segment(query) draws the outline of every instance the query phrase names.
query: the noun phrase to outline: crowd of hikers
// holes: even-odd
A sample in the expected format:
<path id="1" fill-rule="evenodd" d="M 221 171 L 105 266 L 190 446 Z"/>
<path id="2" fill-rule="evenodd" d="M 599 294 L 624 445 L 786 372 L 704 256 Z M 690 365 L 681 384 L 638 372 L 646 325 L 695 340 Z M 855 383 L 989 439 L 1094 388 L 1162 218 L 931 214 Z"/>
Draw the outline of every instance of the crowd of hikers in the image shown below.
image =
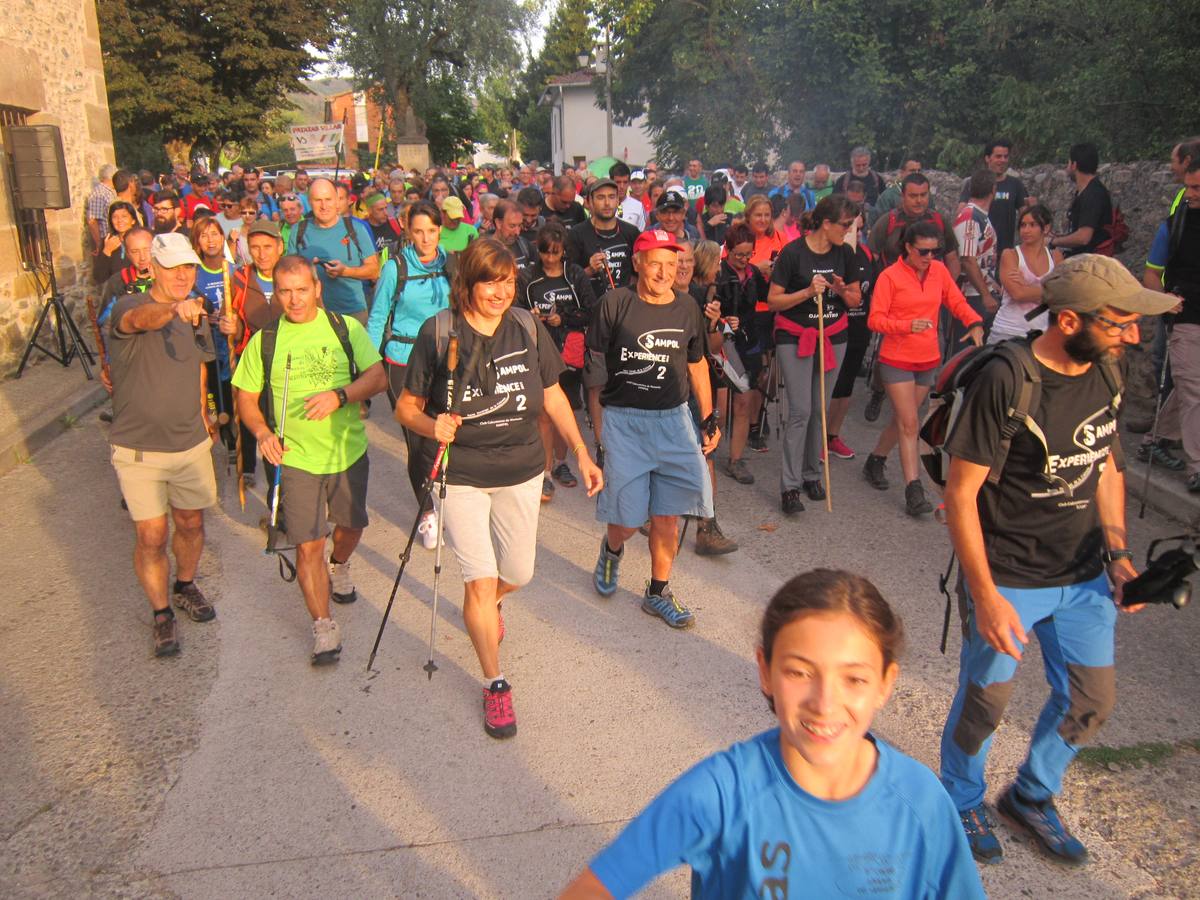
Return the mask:
<path id="1" fill-rule="evenodd" d="M 867 422 L 891 410 L 861 469 L 869 486 L 888 492 L 898 465 L 907 516 L 934 513 L 927 482 L 938 489 L 958 562 L 963 641 L 959 686 L 943 734 L 940 780 L 869 730 L 897 678 L 902 625 L 869 580 L 829 568 L 791 578 L 768 604 L 757 657 L 761 686 L 780 727 L 703 762 L 665 790 L 567 890 L 569 896 L 626 896 L 673 865 L 690 864 L 696 896 L 786 896 L 789 877 L 815 895 L 982 896 L 975 860 L 999 863 L 1003 852 L 985 801 L 984 763 L 1029 631 L 1039 635 L 1051 690 L 1025 762 L 996 806 L 1056 858 L 1078 864 L 1088 856 L 1053 804 L 1068 763 L 1106 719 L 1114 700 L 1113 630 L 1124 583 L 1135 575 L 1124 524 L 1124 463 L 1116 435 L 1122 388 L 1121 355 L 1153 321 L 1164 414 L 1137 453 L 1163 467 L 1188 470 L 1188 490 L 1200 491 L 1200 372 L 1190 345 L 1200 331 L 1200 141 L 1181 141 L 1171 154 L 1180 188 L 1138 278 L 1114 258 L 1128 230 L 1102 181 L 1095 145 L 1072 146 L 1066 167 L 1076 192 L 1068 210 L 1048 210 L 1010 170 L 1010 142 L 990 140 L 949 213 L 937 211 L 919 159 L 884 176 L 865 147 L 851 149 L 845 172 L 792 160 L 780 176 L 764 165 L 686 163 L 679 173 L 618 162 L 605 170 L 469 164 L 314 178 L 302 168 L 270 174 L 239 165 L 218 173 L 181 165 L 163 176 L 104 167 L 86 205 L 96 287 L 95 321 L 112 400 L 111 457 L 136 534 L 135 570 L 153 609 L 155 655 L 180 652 L 174 607 L 199 623 L 217 614 L 194 580 L 204 541 L 203 511 L 218 502 L 212 445 L 237 468 L 239 493 L 262 485 L 270 547 L 295 549 L 295 577 L 312 620 L 314 665 L 336 662 L 343 646 L 332 607 L 359 599 L 349 566 L 368 521 L 368 414 L 384 405 L 404 435 L 419 540 L 428 551 L 449 547 L 462 570 L 464 623 L 482 670 L 484 730 L 498 739 L 517 733 L 512 687 L 501 666 L 505 599 L 533 579 L 539 508 L 564 488 L 585 490 L 603 527 L 591 581 L 602 598 L 616 594 L 626 541 L 646 534 L 651 564 L 639 606 L 672 628 L 692 627 L 696 617 L 669 582 L 690 519 L 700 556 L 738 551 L 718 522 L 716 501 L 755 481 L 745 454 L 778 451 L 780 511 L 791 519 L 827 499 L 828 466 L 858 456 L 841 433 L 860 379 Z M 955 405 L 945 435 L 922 434 L 922 411 L 936 386 L 938 403 Z M 923 476 L 923 454 L 942 463 Z"/>

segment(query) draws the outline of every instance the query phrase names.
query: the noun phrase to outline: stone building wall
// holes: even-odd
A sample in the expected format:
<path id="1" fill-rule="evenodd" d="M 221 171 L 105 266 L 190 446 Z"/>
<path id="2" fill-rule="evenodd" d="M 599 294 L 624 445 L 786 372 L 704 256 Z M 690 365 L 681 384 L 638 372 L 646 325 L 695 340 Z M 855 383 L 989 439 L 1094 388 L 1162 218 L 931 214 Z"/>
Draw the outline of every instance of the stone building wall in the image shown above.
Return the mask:
<path id="1" fill-rule="evenodd" d="M 71 209 L 45 212 L 58 285 L 78 321 L 86 319 L 83 300 L 90 277 L 90 251 L 84 223 L 85 202 L 101 164 L 114 161 L 114 149 L 94 0 L 6 0 L 3 32 L 0 36 L 0 112 L 26 115 L 28 124 L 54 124 L 61 129 L 70 188 Z M 0 377 L 13 373 L 43 300 L 35 280 L 22 261 L 8 174 L 9 164 L 0 139 L 0 161 L 5 175 L 0 180 Z"/>

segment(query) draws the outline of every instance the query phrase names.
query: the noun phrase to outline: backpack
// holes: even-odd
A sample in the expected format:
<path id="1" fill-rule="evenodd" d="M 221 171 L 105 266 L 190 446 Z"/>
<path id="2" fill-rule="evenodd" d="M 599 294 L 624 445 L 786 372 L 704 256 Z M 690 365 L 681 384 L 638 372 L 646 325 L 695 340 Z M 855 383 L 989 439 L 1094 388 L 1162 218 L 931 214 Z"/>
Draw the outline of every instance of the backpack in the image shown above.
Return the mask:
<path id="1" fill-rule="evenodd" d="M 263 387 L 259 399 L 259 404 L 267 424 L 272 432 L 277 432 L 271 385 L 271 371 L 280 324 L 278 319 L 261 329 L 261 351 L 263 375 Z M 357 378 L 358 370 L 349 336 L 348 326 L 343 315 L 322 308 L 348 360 L 351 381 Z"/>
<path id="2" fill-rule="evenodd" d="M 343 216 L 342 219 L 349 241 L 352 242 L 362 261 L 368 257 L 363 252 L 350 216 Z M 294 245 L 297 253 L 303 248 L 306 229 L 312 219 L 306 216 L 298 223 Z"/>
<path id="3" fill-rule="evenodd" d="M 900 221 L 897 209 L 891 209 L 889 213 L 887 222 L 886 237 L 890 238 L 894 231 L 901 227 L 907 227 L 909 223 Z M 935 223 L 940 229 L 945 230 L 944 221 L 939 213 L 935 210 L 929 210 L 929 220 Z"/>
<path id="4" fill-rule="evenodd" d="M 1113 256 L 1123 252 L 1125 244 L 1130 235 L 1130 230 L 1122 211 L 1118 205 L 1110 199 L 1111 209 L 1111 217 L 1104 226 L 1109 236 L 1099 243 L 1091 252 L 1102 255 Z"/>
<path id="5" fill-rule="evenodd" d="M 403 343 L 415 343 L 415 337 L 401 336 L 394 336 L 394 318 L 405 286 L 408 280 L 426 280 L 444 276 L 448 281 L 452 281 L 457 265 L 455 258 L 448 254 L 444 268 L 438 271 L 415 276 L 409 276 L 407 260 L 402 251 L 393 258 L 397 268 L 397 279 L 391 302 L 391 308 L 386 321 L 379 348 L 380 356 L 384 355 L 384 348 L 393 340 Z"/>
<path id="6" fill-rule="evenodd" d="M 450 331 L 455 330 L 454 323 L 454 312 L 448 308 L 435 313 L 435 346 L 438 359 L 442 358 L 447 351 Z M 532 347 L 536 349 L 538 345 L 538 335 L 536 319 L 532 312 L 522 307 L 510 306 L 509 313 L 513 314 L 529 336 Z"/>
<path id="7" fill-rule="evenodd" d="M 1040 333 L 1032 332 L 1028 337 L 964 349 L 946 363 L 930 395 L 931 403 L 920 430 L 921 459 L 929 475 L 937 485 L 944 488 L 949 472 L 949 457 L 943 448 L 961 412 L 967 389 L 984 366 L 996 358 L 1003 359 L 1017 376 L 1017 394 L 1009 399 L 1007 419 L 1002 427 L 999 445 L 989 468 L 988 483 L 998 484 L 1014 438 L 1024 426 L 1041 445 L 1047 456 L 1041 473 L 1048 484 L 1071 493 L 1069 485 L 1051 471 L 1048 447 L 1044 433 L 1032 416 L 1040 404 L 1041 376 L 1031 348 L 1032 340 Z M 1113 363 L 1097 363 L 1111 394 L 1110 410 L 1115 419 L 1120 409 L 1122 384 L 1119 372 Z"/>

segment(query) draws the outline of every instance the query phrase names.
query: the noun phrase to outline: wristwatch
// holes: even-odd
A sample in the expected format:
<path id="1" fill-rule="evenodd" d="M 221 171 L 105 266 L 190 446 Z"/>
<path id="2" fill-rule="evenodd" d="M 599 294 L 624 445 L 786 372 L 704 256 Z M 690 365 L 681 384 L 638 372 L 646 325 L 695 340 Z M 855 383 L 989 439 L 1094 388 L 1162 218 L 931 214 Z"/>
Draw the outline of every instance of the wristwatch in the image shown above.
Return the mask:
<path id="1" fill-rule="evenodd" d="M 1102 559 L 1105 564 L 1110 564 L 1119 560 L 1127 560 L 1132 561 L 1134 557 L 1133 552 L 1127 549 L 1119 549 L 1115 550 L 1105 550 L 1102 554 Z"/>
<path id="2" fill-rule="evenodd" d="M 339 402 L 339 408 L 345 407 L 348 401 L 346 391 L 342 388 L 336 388 L 335 393 Z"/>

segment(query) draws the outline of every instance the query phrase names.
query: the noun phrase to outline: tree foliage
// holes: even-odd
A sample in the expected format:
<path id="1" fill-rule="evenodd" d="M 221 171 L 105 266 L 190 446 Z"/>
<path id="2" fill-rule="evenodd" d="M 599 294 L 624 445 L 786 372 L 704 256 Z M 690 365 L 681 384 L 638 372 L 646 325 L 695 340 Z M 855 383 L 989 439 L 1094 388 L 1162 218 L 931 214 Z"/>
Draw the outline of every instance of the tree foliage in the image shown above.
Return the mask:
<path id="1" fill-rule="evenodd" d="M 521 65 L 517 37 L 528 29 L 530 10 L 517 0 L 346 0 L 348 28 L 337 38 L 336 58 L 351 70 L 359 88 L 376 90 L 390 121 L 400 134 L 415 131 L 429 138 L 426 122 L 445 117 L 440 104 L 448 98 L 441 78 L 450 78 L 473 90 L 489 73 L 504 69 L 515 70 Z"/>
<path id="2" fill-rule="evenodd" d="M 1191 49 L 1200 38 L 1200 23 L 1193 0 L 1130 0 L 1118 9 L 1100 0 L 1068 0 L 1054 5 L 1035 0 L 794 0 L 671 0 L 650 4 L 600 5 L 615 27 L 614 110 L 625 121 L 644 112 L 661 158 L 670 164 L 699 153 L 706 161 L 751 160 L 767 153 L 841 162 L 855 143 L 873 147 L 882 165 L 893 165 L 911 153 L 932 164 L 964 169 L 977 157 L 983 141 L 999 134 L 1012 138 L 1025 162 L 1060 161 L 1071 143 L 1093 140 L 1107 160 L 1158 156 L 1200 121 L 1200 79 Z"/>
<path id="3" fill-rule="evenodd" d="M 136 136 L 156 135 L 171 157 L 186 162 L 194 145 L 212 151 L 228 140 L 245 142 L 263 138 L 275 113 L 287 108 L 286 93 L 300 89 L 300 81 L 316 63 L 310 51 L 328 48 L 337 19 L 338 5 L 314 0 L 224 0 L 220 3 L 185 0 L 164 3 L 151 0 L 105 0 L 97 5 L 113 132 Z"/>
<path id="4" fill-rule="evenodd" d="M 482 140 L 483 134 L 479 117 L 466 94 L 461 81 L 447 66 L 443 71 L 434 73 L 414 90 L 413 98 L 414 106 L 424 123 L 432 160 L 450 161 L 470 154 L 476 141 Z"/>

